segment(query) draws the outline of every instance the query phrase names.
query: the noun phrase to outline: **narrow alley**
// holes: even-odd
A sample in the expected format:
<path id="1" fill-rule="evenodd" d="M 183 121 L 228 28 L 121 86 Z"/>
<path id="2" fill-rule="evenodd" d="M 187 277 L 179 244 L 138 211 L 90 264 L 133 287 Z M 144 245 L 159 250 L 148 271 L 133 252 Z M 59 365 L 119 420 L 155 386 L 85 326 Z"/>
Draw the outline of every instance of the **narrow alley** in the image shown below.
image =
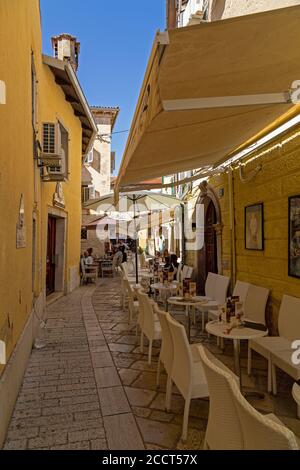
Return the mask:
<path id="1" fill-rule="evenodd" d="M 190 414 L 188 441 L 184 444 L 180 441 L 184 403 L 181 394 L 173 393 L 172 412 L 166 413 L 164 407 L 166 379 L 161 380 L 160 388 L 156 389 L 156 374 L 158 347 L 154 348 L 151 367 L 147 363 L 147 347 L 141 355 L 135 336 L 135 325 L 128 327 L 127 314 L 120 306 L 120 280 L 108 278 L 99 280 L 97 285 L 84 286 L 49 306 L 47 310 L 46 347 L 39 350 L 33 349 L 8 432 L 4 449 L 105 450 L 128 449 L 202 449 L 207 421 L 209 404 L 208 399 L 197 399 L 192 402 Z M 281 379 L 279 393 L 276 398 L 268 395 L 256 405 L 263 412 L 274 412 L 300 437 L 300 421 L 295 418 L 294 402 L 285 394 L 285 383 Z M 244 374 L 243 380 L 248 388 L 260 386 L 263 391 L 266 383 L 266 369 L 257 359 L 255 365 L 256 384 Z M 227 365 L 233 367 L 232 352 L 230 348 L 223 356 L 213 342 L 203 335 L 201 339 Z M 194 340 L 200 340 L 195 335 Z"/>

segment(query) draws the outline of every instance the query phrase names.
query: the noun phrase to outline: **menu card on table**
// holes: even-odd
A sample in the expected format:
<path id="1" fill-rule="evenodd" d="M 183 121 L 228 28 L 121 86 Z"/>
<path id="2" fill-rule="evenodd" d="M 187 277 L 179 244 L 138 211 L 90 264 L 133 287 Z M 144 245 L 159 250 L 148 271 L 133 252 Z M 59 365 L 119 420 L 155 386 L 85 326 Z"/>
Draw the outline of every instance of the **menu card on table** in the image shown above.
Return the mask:
<path id="1" fill-rule="evenodd" d="M 186 279 L 184 280 L 183 281 L 183 296 L 185 297 L 189 297 L 190 295 L 190 279 Z"/>
<path id="2" fill-rule="evenodd" d="M 194 282 L 190 282 L 189 287 L 189 293 L 191 297 L 195 297 L 196 295 L 196 289 L 197 291 L 196 283 Z"/>

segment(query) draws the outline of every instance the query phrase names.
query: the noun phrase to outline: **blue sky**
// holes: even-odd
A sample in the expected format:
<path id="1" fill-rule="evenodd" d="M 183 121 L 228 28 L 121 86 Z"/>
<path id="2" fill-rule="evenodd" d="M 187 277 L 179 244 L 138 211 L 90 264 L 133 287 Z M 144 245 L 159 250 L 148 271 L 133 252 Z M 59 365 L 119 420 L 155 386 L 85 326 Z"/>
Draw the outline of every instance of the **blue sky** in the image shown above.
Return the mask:
<path id="1" fill-rule="evenodd" d="M 43 52 L 52 56 L 51 36 L 59 34 L 63 32 L 75 35 L 81 43 L 81 49 L 78 76 L 90 105 L 118 106 L 122 109 L 114 132 L 129 129 L 155 34 L 158 29 L 165 30 L 165 0 L 132 0 L 128 2 L 120 0 L 41 0 L 43 40 Z M 113 137 L 113 148 L 117 153 L 117 167 L 120 162 L 128 134 L 120 134 Z"/>

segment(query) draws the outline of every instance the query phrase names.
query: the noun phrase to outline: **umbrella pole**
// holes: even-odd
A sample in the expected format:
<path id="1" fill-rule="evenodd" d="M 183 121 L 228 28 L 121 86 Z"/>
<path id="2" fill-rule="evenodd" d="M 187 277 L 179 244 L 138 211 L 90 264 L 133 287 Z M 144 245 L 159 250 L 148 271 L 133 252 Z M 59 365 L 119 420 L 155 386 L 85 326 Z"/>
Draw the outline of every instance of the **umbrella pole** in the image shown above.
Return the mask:
<path id="1" fill-rule="evenodd" d="M 138 237 L 136 237 L 135 257 L 135 262 L 136 280 L 136 284 L 138 284 L 138 246 Z M 134 194 L 133 198 L 134 212 L 134 230 L 135 234 L 137 234 L 136 227 L 136 197 Z"/>

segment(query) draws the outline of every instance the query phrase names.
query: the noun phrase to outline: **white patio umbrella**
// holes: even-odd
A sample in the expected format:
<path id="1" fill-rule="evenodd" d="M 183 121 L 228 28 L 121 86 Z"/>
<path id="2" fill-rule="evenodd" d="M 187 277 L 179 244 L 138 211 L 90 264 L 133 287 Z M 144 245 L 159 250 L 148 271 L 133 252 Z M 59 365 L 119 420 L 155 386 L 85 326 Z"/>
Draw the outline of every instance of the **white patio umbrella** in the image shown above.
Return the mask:
<path id="1" fill-rule="evenodd" d="M 113 193 L 88 202 L 84 204 L 85 208 L 101 213 L 132 213 L 134 222 L 134 231 L 136 234 L 136 248 L 135 253 L 136 275 L 136 283 L 138 283 L 138 263 L 137 252 L 138 240 L 136 228 L 136 221 L 137 217 L 148 212 L 159 211 L 165 211 L 168 209 L 174 209 L 179 206 L 182 206 L 182 202 L 174 197 L 160 192 L 146 191 L 138 191 L 136 192 L 120 193 L 118 202 L 115 205 L 115 198 Z"/>

